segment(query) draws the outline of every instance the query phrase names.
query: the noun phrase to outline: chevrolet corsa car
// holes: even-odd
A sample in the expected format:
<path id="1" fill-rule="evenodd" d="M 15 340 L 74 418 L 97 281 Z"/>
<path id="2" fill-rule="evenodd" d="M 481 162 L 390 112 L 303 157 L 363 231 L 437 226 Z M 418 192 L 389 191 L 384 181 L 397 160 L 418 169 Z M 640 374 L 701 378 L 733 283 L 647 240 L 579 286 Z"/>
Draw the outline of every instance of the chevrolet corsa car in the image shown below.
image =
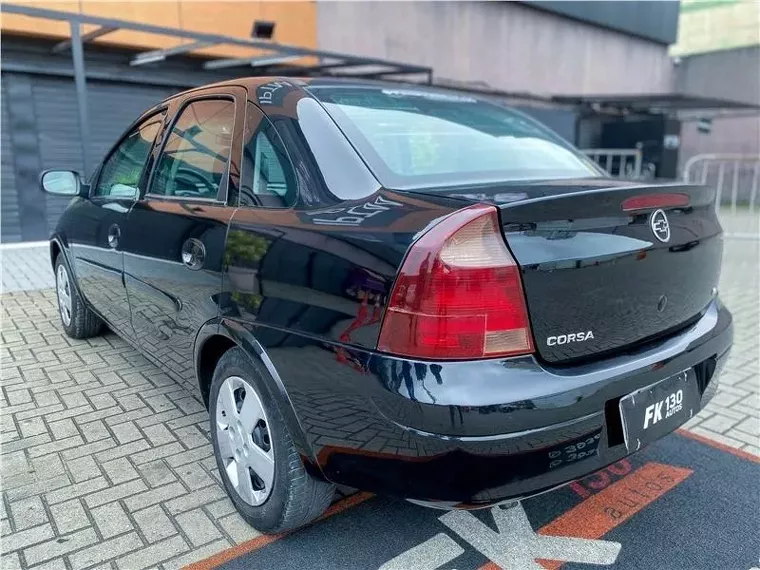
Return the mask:
<path id="1" fill-rule="evenodd" d="M 718 374 L 732 344 L 732 318 L 717 296 L 723 239 L 711 189 L 679 183 L 628 182 L 610 178 L 574 148 L 535 121 L 515 111 L 453 92 L 375 82 L 250 78 L 204 87 L 173 96 L 136 119 L 87 183 L 70 171 L 47 171 L 40 177 L 44 191 L 73 197 L 50 240 L 62 327 L 69 336 L 83 340 L 109 327 L 179 381 L 196 390 L 210 412 L 210 434 L 223 484 L 243 518 L 263 532 L 278 532 L 306 524 L 325 510 L 339 485 L 393 495 L 438 508 L 476 508 L 530 496 L 587 475 L 661 438 L 695 415 L 716 390 Z"/>

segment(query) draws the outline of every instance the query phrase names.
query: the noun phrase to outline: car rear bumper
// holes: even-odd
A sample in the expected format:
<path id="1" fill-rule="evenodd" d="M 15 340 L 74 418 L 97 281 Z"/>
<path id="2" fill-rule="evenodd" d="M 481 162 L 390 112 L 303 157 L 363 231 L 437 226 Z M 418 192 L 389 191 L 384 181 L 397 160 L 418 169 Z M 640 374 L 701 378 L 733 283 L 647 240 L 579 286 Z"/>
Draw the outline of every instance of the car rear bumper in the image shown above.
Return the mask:
<path id="1" fill-rule="evenodd" d="M 285 386 L 313 455 L 312 459 L 326 479 L 339 484 L 407 498 L 446 508 L 483 506 L 535 494 L 589 474 L 630 454 L 623 441 L 618 405 L 619 398 L 694 366 L 703 406 L 717 389 L 717 376 L 728 355 L 733 336 L 732 317 L 716 298 L 696 324 L 674 336 L 619 356 L 587 364 L 552 368 L 532 357 L 449 363 L 414 362 L 299 338 L 267 350 Z"/>

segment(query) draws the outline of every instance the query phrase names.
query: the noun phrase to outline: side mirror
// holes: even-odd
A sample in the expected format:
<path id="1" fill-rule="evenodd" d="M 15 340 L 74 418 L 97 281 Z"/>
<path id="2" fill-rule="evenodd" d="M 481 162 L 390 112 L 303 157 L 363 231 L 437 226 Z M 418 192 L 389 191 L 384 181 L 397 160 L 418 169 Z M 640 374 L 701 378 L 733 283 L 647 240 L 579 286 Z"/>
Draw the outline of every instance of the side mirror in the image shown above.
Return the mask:
<path id="1" fill-rule="evenodd" d="M 40 186 L 43 191 L 51 194 L 65 196 L 80 196 L 87 197 L 89 193 L 89 187 L 81 181 L 80 175 L 74 171 L 60 170 L 45 170 L 40 176 Z"/>

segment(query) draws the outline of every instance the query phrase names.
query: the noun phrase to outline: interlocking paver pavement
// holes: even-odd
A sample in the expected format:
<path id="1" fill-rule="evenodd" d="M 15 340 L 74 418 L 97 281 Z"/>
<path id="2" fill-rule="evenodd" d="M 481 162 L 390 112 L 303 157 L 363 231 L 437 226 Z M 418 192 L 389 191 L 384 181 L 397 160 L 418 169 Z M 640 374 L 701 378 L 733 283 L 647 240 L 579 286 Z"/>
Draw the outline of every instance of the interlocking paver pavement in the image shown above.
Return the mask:
<path id="1" fill-rule="evenodd" d="M 104 567 L 133 570 L 151 567 L 176 568 L 259 534 L 240 519 L 220 486 L 209 441 L 207 414 L 193 397 L 114 334 L 77 342 L 60 333 L 53 289 L 10 293 L 3 296 L 2 388 L 0 395 L 2 410 L 2 497 L 3 567 L 29 568 L 56 560 L 70 568 Z"/>
<path id="2" fill-rule="evenodd" d="M 760 240 L 738 240 L 726 239 L 723 266 L 720 284 L 720 295 L 733 314 L 735 327 L 734 343 L 730 357 L 721 377 L 721 384 L 717 394 L 701 413 L 686 425 L 690 430 L 728 445 L 760 455 L 760 322 Z"/>
<path id="3" fill-rule="evenodd" d="M 0 246 L 0 280 L 2 292 L 37 290 L 52 287 L 56 284 L 50 262 L 49 244 L 25 243 Z"/>
<path id="4" fill-rule="evenodd" d="M 110 568 L 114 570 L 135 570 L 143 568 L 177 568 L 258 535 L 237 514 L 220 486 L 208 434 L 208 414 L 187 390 L 187 382 L 175 382 L 114 334 L 77 342 L 61 333 L 53 289 L 34 291 L 17 291 L 2 296 L 2 382 L 0 392 L 0 434 L 2 442 L 0 522 L 2 534 L 2 568 Z M 718 395 L 689 426 L 694 432 L 758 454 L 758 417 L 760 385 L 758 374 L 759 268 L 760 240 L 727 239 L 720 295 L 734 313 L 736 325 L 735 347 L 724 371 Z"/>

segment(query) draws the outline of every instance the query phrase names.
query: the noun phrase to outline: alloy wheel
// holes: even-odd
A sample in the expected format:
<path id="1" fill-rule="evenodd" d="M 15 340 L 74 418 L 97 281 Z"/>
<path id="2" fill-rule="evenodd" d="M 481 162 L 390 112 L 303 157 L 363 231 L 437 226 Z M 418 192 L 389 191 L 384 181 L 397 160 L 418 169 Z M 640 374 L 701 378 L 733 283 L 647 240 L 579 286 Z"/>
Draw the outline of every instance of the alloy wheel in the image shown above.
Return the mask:
<path id="1" fill-rule="evenodd" d="M 269 422 L 258 394 L 246 380 L 237 376 L 231 376 L 224 380 L 217 395 L 216 416 L 216 427 L 217 441 L 222 463 L 232 486 L 243 501 L 253 506 L 258 506 L 265 502 L 271 493 L 274 477 L 274 453 L 269 431 Z"/>
<path id="2" fill-rule="evenodd" d="M 71 324 L 72 302 L 72 297 L 70 283 L 67 271 L 64 265 L 60 264 L 58 267 L 56 274 L 56 285 L 59 309 L 62 320 L 64 325 L 68 326 Z"/>

